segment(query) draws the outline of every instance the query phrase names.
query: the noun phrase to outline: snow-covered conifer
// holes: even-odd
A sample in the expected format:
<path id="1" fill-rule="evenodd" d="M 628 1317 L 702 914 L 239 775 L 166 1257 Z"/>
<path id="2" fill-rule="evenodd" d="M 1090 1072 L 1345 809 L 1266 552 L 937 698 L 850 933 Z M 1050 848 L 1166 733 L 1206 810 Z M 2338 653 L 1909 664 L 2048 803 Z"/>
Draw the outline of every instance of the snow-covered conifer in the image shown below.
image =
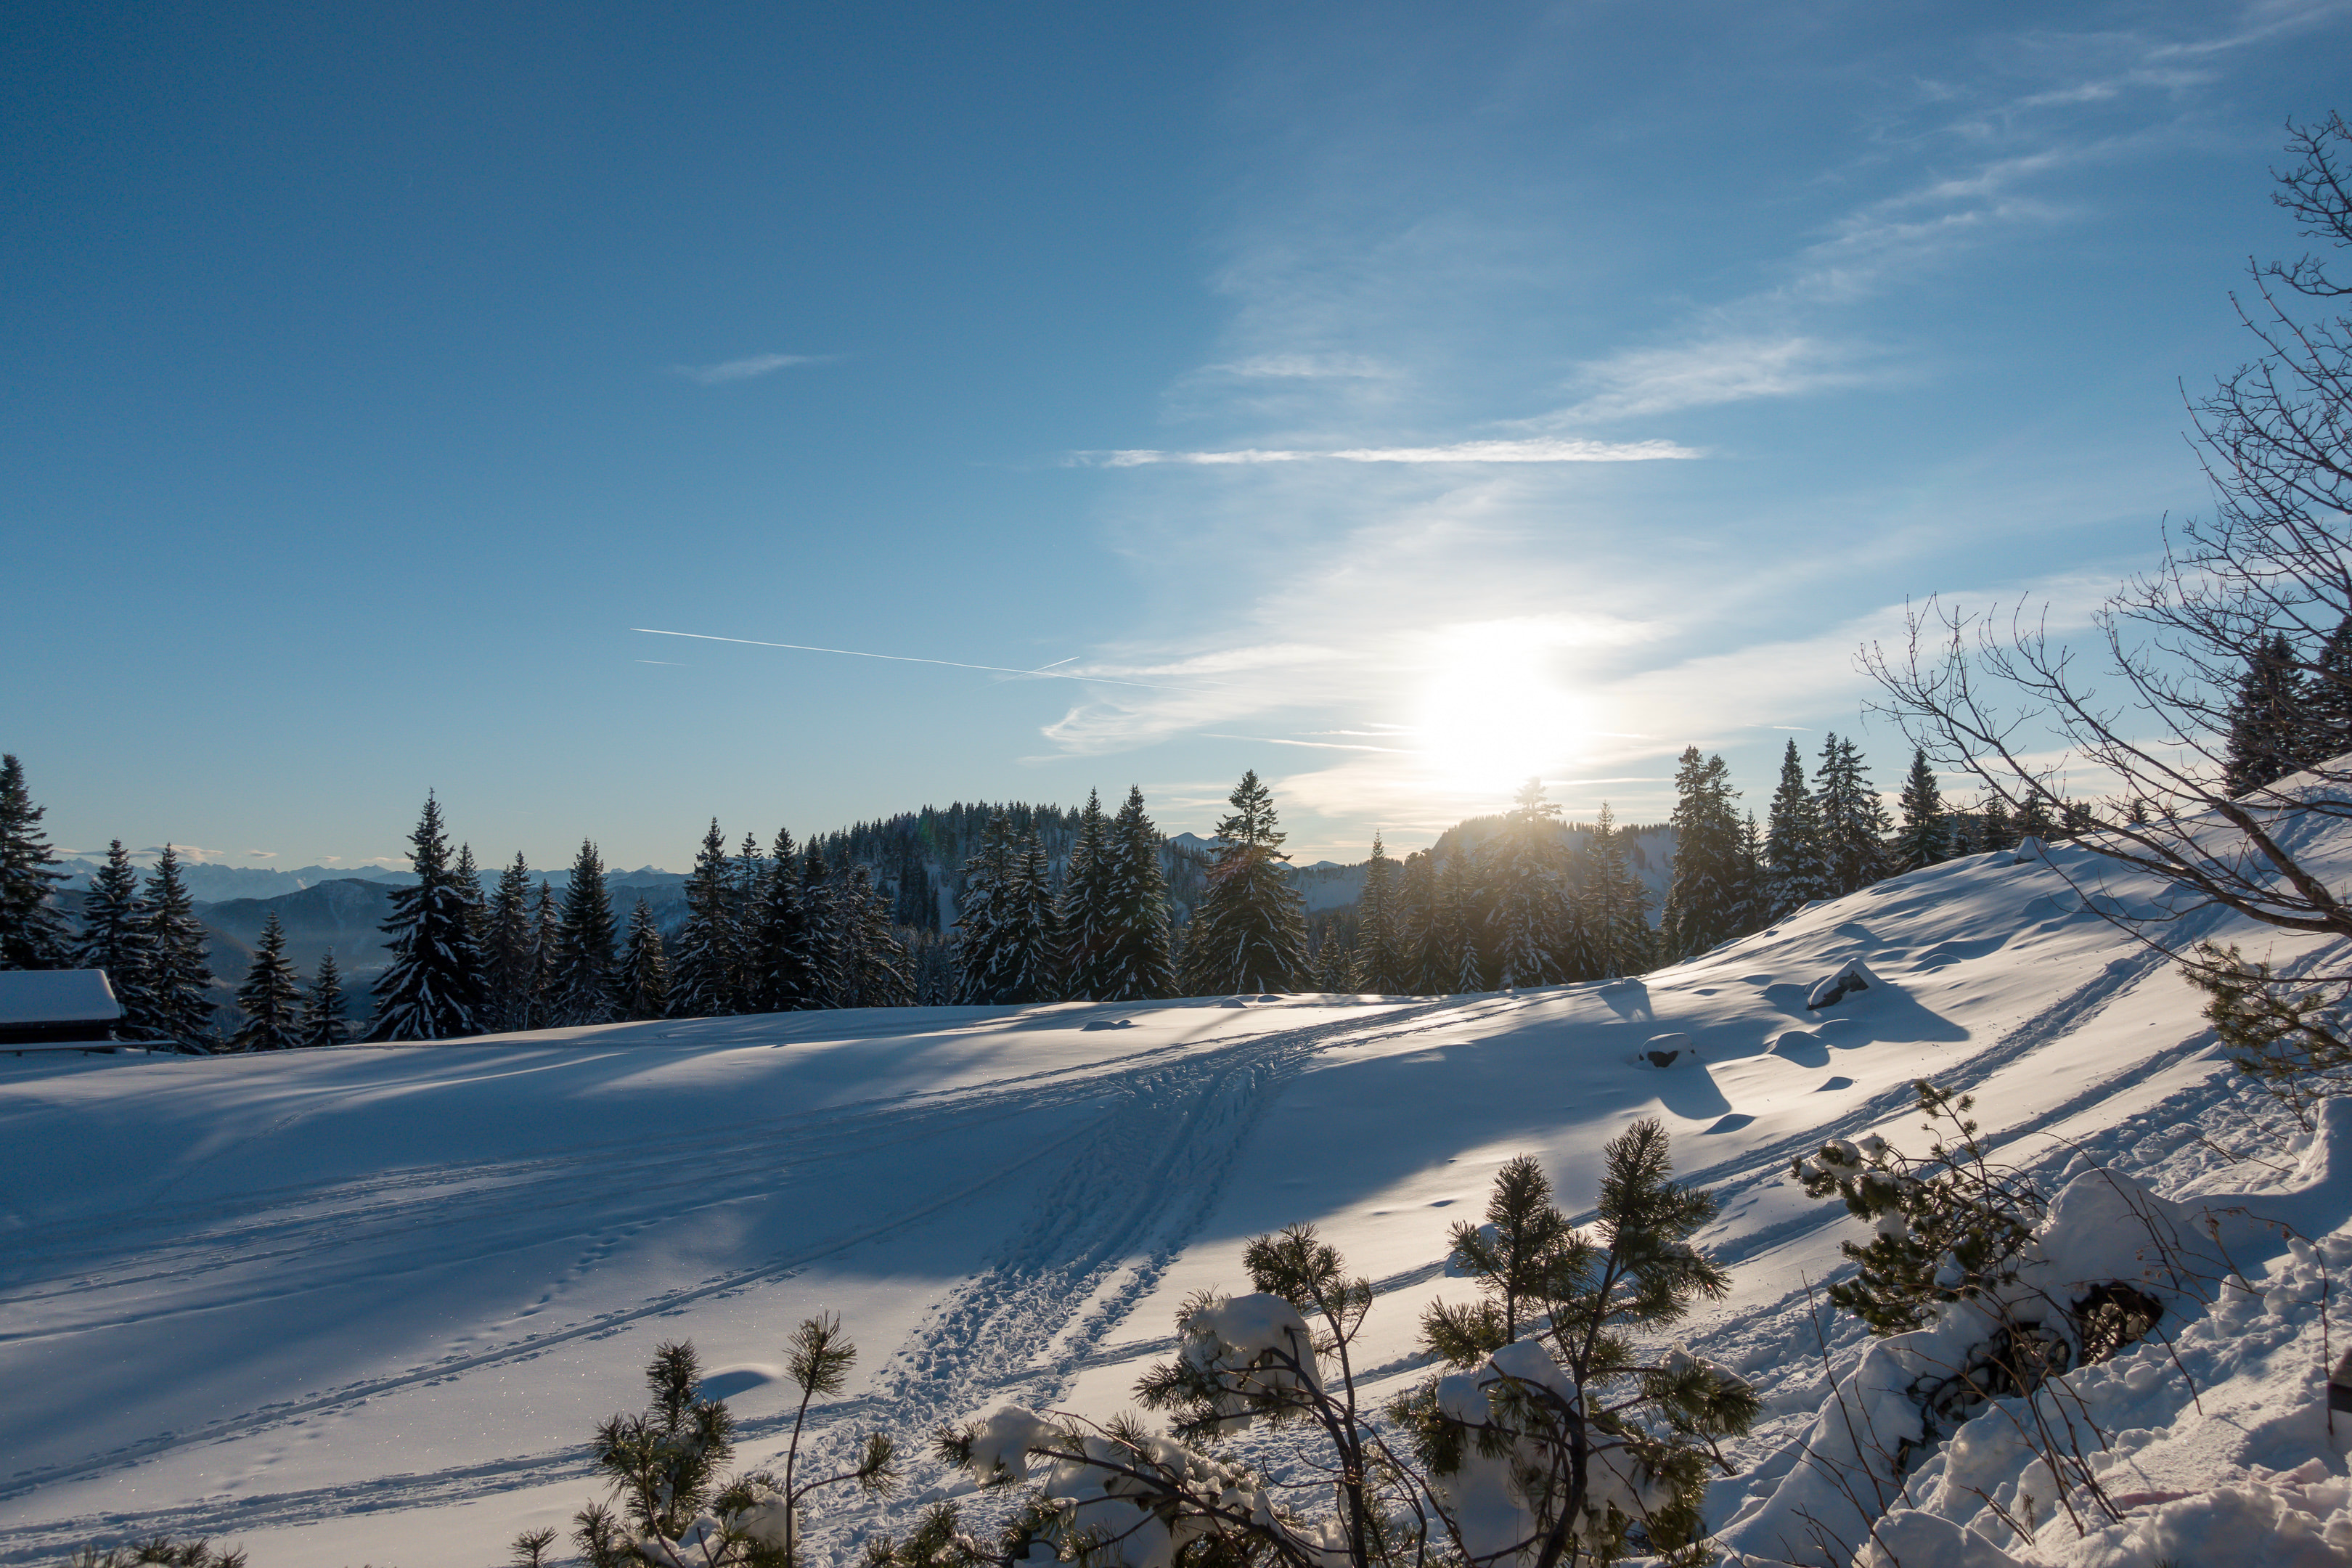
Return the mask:
<path id="1" fill-rule="evenodd" d="M 1499 964 L 1499 984 L 1506 988 L 1558 984 L 1568 977 L 1562 952 L 1562 914 L 1566 898 L 1558 827 L 1559 806 L 1547 799 L 1539 778 L 1529 778 L 1517 793 L 1512 810 L 1486 857 L 1486 885 L 1490 899 L 1489 922 Z"/>
<path id="2" fill-rule="evenodd" d="M 1767 881 L 1770 903 L 1769 920 L 1778 920 L 1805 903 L 1832 897 L 1819 816 L 1812 794 L 1809 791 L 1794 739 L 1787 742 L 1779 784 L 1769 804 L 1766 841 Z"/>
<path id="3" fill-rule="evenodd" d="M 2305 683 L 2301 710 L 2302 725 L 2295 750 L 2295 761 L 2298 767 L 2314 767 L 2352 752 L 2352 616 L 2347 616 L 2326 640 Z"/>
<path id="4" fill-rule="evenodd" d="M 488 906 L 481 883 L 480 874 L 468 843 L 463 843 L 452 866 L 453 879 L 465 904 L 468 930 L 478 952 L 488 953 Z"/>
<path id="5" fill-rule="evenodd" d="M 391 889 L 392 908 L 381 928 L 391 940 L 392 962 L 374 987 L 375 1016 L 368 1038 L 380 1041 L 447 1038 L 481 1033 L 486 1001 L 481 958 L 471 935 L 467 899 L 456 881 L 436 798 L 430 793 L 412 837 L 411 861 L 417 883 Z"/>
<path id="6" fill-rule="evenodd" d="M 1450 988 L 1447 965 L 1440 959 L 1433 969 L 1440 895 L 1433 850 L 1426 849 L 1410 852 L 1401 863 L 1395 881 L 1394 915 L 1405 989 L 1419 994 L 1442 994 Z"/>
<path id="7" fill-rule="evenodd" d="M 1174 942 L 1160 837 L 1147 812 L 1139 786 L 1133 786 L 1112 824 L 1108 837 L 1114 868 L 1108 928 L 1110 943 L 1102 971 L 1098 1000 L 1121 1002 L 1160 999 L 1175 994 Z"/>
<path id="8" fill-rule="evenodd" d="M 1610 805 L 1603 802 L 1584 858 L 1580 906 L 1601 979 L 1641 973 L 1651 967 L 1654 938 L 1646 919 L 1646 890 L 1631 868 L 1623 836 L 1615 829 Z"/>
<path id="9" fill-rule="evenodd" d="M 991 816 L 977 853 L 961 867 L 963 885 L 956 926 L 960 974 L 957 1000 L 964 1005 L 992 1005 L 1001 1000 L 997 993 L 1003 975 L 1002 948 L 1004 942 L 1004 913 L 1015 871 L 1015 851 L 1009 822 L 1001 812 Z"/>
<path id="10" fill-rule="evenodd" d="M 1267 790 L 1250 769 L 1228 798 L 1234 810 L 1218 824 L 1220 844 L 1207 875 L 1207 885 L 1186 940 L 1186 989 L 1192 994 L 1296 992 L 1306 983 L 1304 900 L 1284 872 L 1277 815 Z"/>
<path id="11" fill-rule="evenodd" d="M 152 1037 L 170 1041 L 186 1051 L 209 1051 L 215 1037 L 206 931 L 194 912 L 194 901 L 180 876 L 176 851 L 168 844 L 163 847 L 147 881 L 144 896 L 152 946 L 147 984 L 145 1026 Z"/>
<path id="12" fill-rule="evenodd" d="M 731 893 L 726 840 L 714 816 L 683 889 L 688 912 L 672 957 L 668 1005 L 670 1016 L 679 1017 L 717 1016 L 731 1012 L 735 999 L 735 977 L 741 966 L 742 934 Z"/>
<path id="13" fill-rule="evenodd" d="M 2011 850 L 2018 847 L 2019 837 L 2004 799 L 1996 793 L 1989 793 L 1979 815 L 1975 847 L 1979 853 Z"/>
<path id="14" fill-rule="evenodd" d="M 634 1021 L 665 1017 L 669 970 L 661 937 L 649 903 L 641 898 L 633 907 L 627 931 L 625 952 L 617 985 L 617 1009 L 622 1019 Z"/>
<path id="15" fill-rule="evenodd" d="M 345 994 L 331 949 L 322 954 L 312 982 L 305 996 L 300 1026 L 300 1045 L 309 1047 L 341 1046 L 352 1038 L 352 1027 L 346 1013 Z"/>
<path id="16" fill-rule="evenodd" d="M 1401 879 L 1399 865 L 1386 855 L 1381 836 L 1376 831 L 1360 903 L 1354 954 L 1353 989 L 1377 994 L 1395 994 L 1413 991 L 1417 977 L 1410 962 L 1400 906 Z"/>
<path id="17" fill-rule="evenodd" d="M 122 1005 L 127 1030 L 135 1033 L 151 1011 L 147 997 L 153 950 L 150 911 L 140 895 L 137 873 L 121 839 L 111 841 L 104 865 L 93 876 L 82 907 L 82 930 L 72 957 L 77 967 L 105 971 L 117 1000 Z"/>
<path id="18" fill-rule="evenodd" d="M 67 922 L 54 894 L 68 875 L 56 866 L 56 857 L 40 826 L 46 808 L 31 802 L 21 763 L 16 754 L 0 755 L 0 970 L 46 970 L 64 967 L 71 961 Z"/>
<path id="19" fill-rule="evenodd" d="M 1068 860 L 1058 919 L 1062 945 L 1061 963 L 1066 995 L 1075 1000 L 1100 1000 L 1112 986 L 1111 958 L 1115 943 L 1113 922 L 1119 867 L 1114 846 L 1110 818 L 1102 811 L 1097 792 L 1090 790 Z"/>
<path id="20" fill-rule="evenodd" d="M 846 919 L 841 897 L 842 888 L 818 841 L 813 837 L 806 846 L 801 878 L 803 913 L 800 950 L 805 980 L 803 1007 L 821 1008 L 840 1005 L 845 984 Z"/>
<path id="21" fill-rule="evenodd" d="M 1429 975 L 1430 988 L 1434 994 L 1463 994 L 1481 992 L 1490 988 L 1479 932 L 1488 928 L 1479 901 L 1482 879 L 1479 856 L 1466 838 L 1459 836 L 1436 875 L 1439 900 Z M 1573 897 L 1565 901 L 1562 939 L 1568 949 L 1561 954 L 1564 975 L 1576 978 L 1574 946 L 1580 925 Z"/>
<path id="22" fill-rule="evenodd" d="M 1659 935 L 1662 955 L 1675 960 L 1704 952 L 1738 933 L 1741 907 L 1740 834 L 1727 766 L 1720 756 L 1703 757 L 1695 745 L 1682 752 L 1675 782 L 1679 798 L 1672 819 L 1677 838 Z"/>
<path id="23" fill-rule="evenodd" d="M 554 898 L 549 879 L 541 878 L 533 902 L 533 924 L 537 966 L 531 986 L 531 1027 L 546 1027 L 553 1021 L 555 964 L 563 944 L 563 925 L 561 910 Z"/>
<path id="24" fill-rule="evenodd" d="M 1745 934 L 1763 929 L 1773 916 L 1764 835 L 1752 810 L 1746 815 L 1742 826 L 1739 851 L 1739 898 L 1735 930 L 1738 934 Z"/>
<path id="25" fill-rule="evenodd" d="M 292 1048 L 303 1043 L 300 1031 L 300 986 L 297 973 L 285 955 L 286 937 L 277 911 L 268 912 L 247 977 L 236 993 L 236 1003 L 246 1020 L 230 1038 L 231 1047 L 241 1052 Z"/>
<path id="26" fill-rule="evenodd" d="M 1334 923 L 1325 929 L 1321 942 L 1313 949 L 1311 959 L 1318 989 L 1328 994 L 1349 993 L 1355 989 L 1358 962 L 1355 946 L 1346 939 L 1340 927 Z"/>
<path id="27" fill-rule="evenodd" d="M 1944 806 L 1937 781 L 1923 748 L 1915 748 L 1915 759 L 1900 796 L 1901 821 L 1893 851 L 1897 869 L 1908 871 L 1940 863 L 1953 856 L 1951 820 Z"/>
<path id="28" fill-rule="evenodd" d="M 753 952 L 756 928 L 761 921 L 772 861 L 762 854 L 755 836 L 747 830 L 730 868 L 730 904 L 740 936 L 736 968 L 730 978 L 733 996 L 730 1012 L 761 1012 L 757 999 L 771 988 Z"/>
<path id="29" fill-rule="evenodd" d="M 2284 635 L 2278 633 L 2249 658 L 2228 710 L 2223 784 L 2228 795 L 2237 796 L 2265 787 L 2303 764 L 2309 725 L 2305 682 L 2297 668 L 2297 657 Z"/>
<path id="30" fill-rule="evenodd" d="M 593 841 L 583 839 L 564 896 L 561 942 L 554 955 L 551 1005 L 552 1020 L 562 1025 L 593 1025 L 613 1021 L 617 1016 L 615 951 L 618 933 L 599 852 Z"/>
<path id="31" fill-rule="evenodd" d="M 1884 874 L 1885 837 L 1889 828 L 1883 805 L 1869 785 L 1867 769 L 1853 742 L 1827 734 L 1814 788 L 1815 811 L 1829 897 L 1842 897 L 1878 879 Z"/>
<path id="32" fill-rule="evenodd" d="M 740 989 L 735 1001 L 742 1010 L 756 1013 L 783 1012 L 820 1006 L 811 949 L 800 853 L 788 829 L 779 829 L 758 887 L 755 900 L 749 906 L 734 966 Z"/>
<path id="33" fill-rule="evenodd" d="M 894 929 L 892 902 L 877 886 L 870 868 L 861 863 L 850 867 L 841 892 L 845 935 L 842 1006 L 905 1006 L 916 1001 L 912 959 Z"/>
<path id="34" fill-rule="evenodd" d="M 532 905 L 530 874 L 524 856 L 519 851 L 511 864 L 503 870 L 489 900 L 484 922 L 485 1026 L 494 1031 L 522 1031 L 535 1026 L 541 960 Z"/>

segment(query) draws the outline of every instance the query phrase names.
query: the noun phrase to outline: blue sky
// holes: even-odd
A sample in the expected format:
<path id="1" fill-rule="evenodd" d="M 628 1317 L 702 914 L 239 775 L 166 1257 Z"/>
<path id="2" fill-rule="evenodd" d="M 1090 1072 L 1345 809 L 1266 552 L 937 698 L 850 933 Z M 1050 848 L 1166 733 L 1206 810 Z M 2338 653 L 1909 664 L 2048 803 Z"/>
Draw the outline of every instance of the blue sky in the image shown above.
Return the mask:
<path id="1" fill-rule="evenodd" d="M 1759 808 L 1781 743 L 1861 724 L 1853 648 L 1927 594 L 2049 599 L 2066 624 L 2150 555 L 2160 517 L 2204 505 L 2181 400 L 2247 354 L 2228 300 L 2248 257 L 2300 248 L 2267 195 L 2284 121 L 2346 105 L 2352 5 L 1969 6 L 1874 4 L 1066 6 L 22 6 L 5 23 L 4 520 L 16 569 L 0 745 L 21 755 L 61 847 L 173 842 L 257 866 L 394 856 L 428 786 L 483 858 L 562 863 L 590 835 L 614 864 L 684 866 L 702 826 L 801 833 L 956 797 L 1075 801 L 1140 782 L 1165 827 L 1206 829 L 1244 767 L 1270 778 L 1297 850 L 1358 859 L 1376 826 L 1410 847 L 1539 773 L 1574 815 L 1664 816 L 1680 748 L 1720 749 Z M 1882 784 L 1907 760 L 1884 723 L 1862 731 Z"/>

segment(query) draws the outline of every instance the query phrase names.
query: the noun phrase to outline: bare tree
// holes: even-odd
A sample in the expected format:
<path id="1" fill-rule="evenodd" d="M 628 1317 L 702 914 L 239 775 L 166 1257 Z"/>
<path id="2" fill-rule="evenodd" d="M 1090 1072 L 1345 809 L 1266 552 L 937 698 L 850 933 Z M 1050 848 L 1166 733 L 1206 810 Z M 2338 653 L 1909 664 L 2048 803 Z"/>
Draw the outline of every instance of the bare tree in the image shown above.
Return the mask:
<path id="1" fill-rule="evenodd" d="M 2352 708 L 2352 670 L 2327 652 L 2352 610 L 2352 316 L 2300 321 L 2288 309 L 2294 297 L 2336 300 L 2352 289 L 2331 279 L 2324 255 L 2289 262 L 2249 263 L 2254 298 L 2232 300 L 2262 352 L 2190 405 L 2194 444 L 2215 489 L 2214 516 L 2168 531 L 2161 563 L 2126 584 L 2096 615 L 2090 655 L 2050 633 L 2046 616 L 2023 607 L 1973 612 L 1932 599 L 1909 613 L 1907 646 L 1865 646 L 1860 662 L 1884 689 L 1874 710 L 1892 716 L 1939 767 L 1971 774 L 2010 809 L 2066 813 L 2069 768 L 2104 775 L 2112 792 L 2097 820 L 2101 853 L 2158 876 L 2192 898 L 2179 908 L 2217 903 L 2272 927 L 2352 937 L 2352 910 L 2299 856 L 2290 825 L 2306 814 L 2352 817 L 2352 791 L 2263 784 L 2234 796 L 2224 786 L 2227 710 L 2244 670 L 2284 634 L 2292 651 L 2292 677 L 2326 707 Z M 2352 129 L 2339 114 L 2289 131 L 2300 165 L 2282 175 L 2276 199 L 2311 237 L 2352 250 Z M 2352 757 L 2310 757 L 2308 770 L 2323 785 L 2352 784 Z"/>
<path id="2" fill-rule="evenodd" d="M 1932 600 L 1909 611 L 1904 646 L 1866 645 L 1859 660 L 1885 693 L 1876 704 L 1938 765 L 1979 779 L 1989 807 L 2083 822 L 2065 788 L 2069 769 L 2096 773 L 2110 792 L 2087 844 L 2112 861 L 2156 875 L 2175 892 L 2150 919 L 2125 915 L 2111 900 L 2091 904 L 2183 964 L 2226 1046 L 2303 1114 L 2312 1095 L 2352 1089 L 2352 949 L 2337 940 L 2281 971 L 2189 933 L 2180 917 L 2217 907 L 2279 930 L 2352 939 L 2352 910 L 2315 866 L 2311 828 L 2352 815 L 2352 315 L 2335 313 L 2352 288 L 2328 269 L 2352 248 L 2352 130 L 2340 112 L 2287 131 L 2295 166 L 2276 177 L 2275 201 L 2322 249 L 2290 261 L 2248 262 L 2252 295 L 2231 300 L 2260 352 L 2189 404 L 2193 445 L 2214 490 L 2213 516 L 2167 531 L 2159 565 L 2126 582 L 2095 616 L 2087 653 L 2050 632 L 2046 609 L 1969 610 Z M 2249 773 L 2242 757 L 2246 694 L 2260 685 L 2297 710 L 2254 715 L 2256 729 L 2290 738 L 2272 767 Z"/>

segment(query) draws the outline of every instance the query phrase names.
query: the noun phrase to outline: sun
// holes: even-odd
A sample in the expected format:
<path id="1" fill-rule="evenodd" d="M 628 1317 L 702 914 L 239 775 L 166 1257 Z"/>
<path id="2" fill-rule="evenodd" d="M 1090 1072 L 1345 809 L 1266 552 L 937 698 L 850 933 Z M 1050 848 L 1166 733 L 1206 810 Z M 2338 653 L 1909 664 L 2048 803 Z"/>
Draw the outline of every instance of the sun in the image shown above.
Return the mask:
<path id="1" fill-rule="evenodd" d="M 1416 703 L 1416 724 L 1433 786 L 1459 800 L 1506 802 L 1526 778 L 1559 772 L 1574 759 L 1590 727 L 1587 707 L 1561 679 L 1562 628 L 1542 620 L 1518 619 L 1458 626 L 1438 634 Z"/>

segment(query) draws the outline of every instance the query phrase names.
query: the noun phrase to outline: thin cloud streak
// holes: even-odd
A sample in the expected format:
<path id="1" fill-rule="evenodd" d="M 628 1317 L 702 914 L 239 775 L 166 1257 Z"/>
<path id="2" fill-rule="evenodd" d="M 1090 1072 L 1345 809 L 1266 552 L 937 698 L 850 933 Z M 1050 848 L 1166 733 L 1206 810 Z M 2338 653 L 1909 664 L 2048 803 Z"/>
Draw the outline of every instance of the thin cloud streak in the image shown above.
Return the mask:
<path id="1" fill-rule="evenodd" d="M 1856 351 L 1806 335 L 1721 338 L 1677 346 L 1633 350 L 1582 366 L 1584 383 L 1595 389 L 1591 395 L 1551 418 L 1558 420 L 1611 420 L 1769 397 L 1788 397 L 1823 389 L 1853 386 L 1873 378 L 1852 365 Z"/>
<path id="2" fill-rule="evenodd" d="M 1077 680 L 1086 682 L 1181 691 L 1196 690 L 1202 688 L 1162 682 L 1139 681 L 1050 668 L 1020 668 L 910 656 L 900 656 L 879 653 L 650 628 L 631 627 L 632 632 L 740 645 L 961 668 L 1033 679 Z"/>
<path id="3" fill-rule="evenodd" d="M 1157 465 L 1234 466 L 1330 461 L 1355 463 L 1429 464 L 1535 464 L 1686 460 L 1703 458 L 1703 452 L 1665 440 L 1617 443 L 1560 438 L 1470 441 L 1433 447 L 1365 447 L 1327 450 L 1248 448 L 1223 451 L 1119 450 L 1073 454 L 1073 464 L 1118 468 Z"/>
<path id="4" fill-rule="evenodd" d="M 1398 748 L 1307 741 L 1274 737 L 1244 735 L 1203 731 L 1202 734 L 1207 738 L 1313 749 L 1406 755 L 1421 755 L 1425 753 L 1416 749 Z"/>
<path id="5" fill-rule="evenodd" d="M 834 356 L 769 353 L 700 366 L 680 364 L 668 367 L 672 374 L 704 385 L 720 384 L 761 377 L 791 366 L 824 363 Z"/>

